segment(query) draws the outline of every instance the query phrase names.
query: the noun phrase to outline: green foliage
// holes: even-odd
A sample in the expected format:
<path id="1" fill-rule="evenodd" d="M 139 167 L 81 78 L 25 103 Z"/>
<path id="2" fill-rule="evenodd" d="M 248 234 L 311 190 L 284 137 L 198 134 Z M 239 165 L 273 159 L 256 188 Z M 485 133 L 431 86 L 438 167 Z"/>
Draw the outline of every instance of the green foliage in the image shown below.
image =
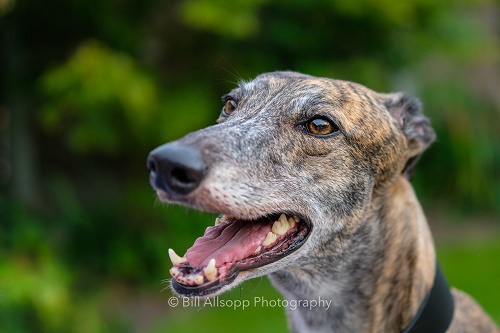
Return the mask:
<path id="1" fill-rule="evenodd" d="M 133 135 L 128 140 L 141 140 L 141 134 L 154 130 L 157 123 L 154 119 L 155 115 L 159 114 L 160 98 L 157 85 L 152 78 L 143 71 L 130 56 L 112 50 L 95 41 L 90 41 L 82 44 L 75 53 L 66 63 L 47 72 L 41 79 L 41 87 L 50 100 L 41 111 L 41 122 L 46 130 L 54 132 L 63 132 L 66 137 L 71 148 L 79 152 L 99 151 L 112 153 L 122 148 L 123 137 Z"/>
<path id="2" fill-rule="evenodd" d="M 70 149 L 78 153 L 100 152 L 115 155 L 119 152 L 123 153 L 132 146 L 154 144 L 160 139 L 165 141 L 177 138 L 189 131 L 206 125 L 211 119 L 205 103 L 199 103 L 209 98 L 206 90 L 200 88 L 195 84 L 189 87 L 173 88 L 170 95 L 163 91 L 155 79 L 149 74 L 130 56 L 110 49 L 95 41 L 87 41 L 80 46 L 67 62 L 46 72 L 41 78 L 40 87 L 45 97 L 45 102 L 41 108 L 40 121 L 45 130 L 55 135 L 61 135 L 65 138 Z M 185 116 L 189 113 L 189 121 Z"/>
<path id="3" fill-rule="evenodd" d="M 251 36 L 255 34 L 259 27 L 258 18 L 256 14 L 257 10 L 264 0 L 238 0 L 232 1 L 229 5 L 226 1 L 220 0 L 215 1 L 199 0 L 189 0 L 181 3 L 180 9 L 180 13 L 183 19 L 187 24 L 199 29 L 210 31 L 221 35 L 230 37 L 243 38 Z"/>
<path id="4" fill-rule="evenodd" d="M 86 332 L 81 328 L 92 328 L 91 332 L 101 332 L 104 324 L 95 305 L 95 301 L 89 302 L 91 298 L 83 295 L 73 288 L 77 279 L 75 271 L 68 266 L 61 254 L 60 240 L 57 238 L 53 222 L 25 211 L 19 206 L 12 203 L 0 202 L 0 210 L 2 219 L 0 245 L 0 331 L 5 332 Z M 81 326 L 73 326 L 76 322 L 86 323 Z"/>
<path id="5" fill-rule="evenodd" d="M 31 260 L 22 255 L 14 256 L 6 260 L 3 258 L 0 268 L 3 302 L 13 305 L 30 304 L 39 315 L 41 325 L 55 331 L 59 327 L 65 326 L 65 317 L 67 317 L 70 304 L 67 272 L 59 263 L 55 262 L 53 254 L 41 254 L 39 259 Z"/>

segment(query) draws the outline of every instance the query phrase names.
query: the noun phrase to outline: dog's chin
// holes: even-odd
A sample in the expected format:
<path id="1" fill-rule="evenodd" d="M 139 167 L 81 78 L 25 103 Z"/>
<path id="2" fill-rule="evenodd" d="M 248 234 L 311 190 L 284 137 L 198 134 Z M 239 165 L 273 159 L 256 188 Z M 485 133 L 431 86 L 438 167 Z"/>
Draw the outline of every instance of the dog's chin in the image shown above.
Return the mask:
<path id="1" fill-rule="evenodd" d="M 173 265 L 169 272 L 173 278 L 171 283 L 173 291 L 182 297 L 212 297 L 232 288 L 245 280 L 273 272 L 286 266 L 285 258 L 293 254 L 305 244 L 312 230 L 312 225 L 307 218 L 296 213 L 287 211 L 269 214 L 255 219 L 236 218 L 228 215 L 222 215 L 216 218 L 215 225 L 207 228 L 203 236 L 198 238 L 182 257 L 176 254 L 173 250 L 168 250 Z"/>
<path id="2" fill-rule="evenodd" d="M 236 274 L 222 282 L 218 281 L 214 281 L 214 283 L 203 286 L 188 286 L 178 283 L 175 279 L 171 278 L 171 283 L 172 291 L 180 297 L 194 297 L 209 298 L 217 296 L 237 286 L 247 280 L 268 274 L 276 270 L 276 268 L 268 267 L 262 267 L 265 269 L 255 269 L 247 271 L 242 271 Z"/>

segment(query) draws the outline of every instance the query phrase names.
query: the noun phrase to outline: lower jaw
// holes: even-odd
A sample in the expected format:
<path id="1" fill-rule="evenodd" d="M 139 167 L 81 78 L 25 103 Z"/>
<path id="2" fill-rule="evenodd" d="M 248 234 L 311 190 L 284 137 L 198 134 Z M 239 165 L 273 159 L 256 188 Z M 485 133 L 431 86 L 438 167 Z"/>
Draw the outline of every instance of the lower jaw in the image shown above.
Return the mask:
<path id="1" fill-rule="evenodd" d="M 214 296 L 226 286 L 230 285 L 236 278 L 240 273 L 236 272 L 226 278 L 223 282 L 215 281 L 205 285 L 201 286 L 188 286 L 179 283 L 173 278 L 171 284 L 174 291 L 178 294 L 183 297 L 207 297 Z"/>

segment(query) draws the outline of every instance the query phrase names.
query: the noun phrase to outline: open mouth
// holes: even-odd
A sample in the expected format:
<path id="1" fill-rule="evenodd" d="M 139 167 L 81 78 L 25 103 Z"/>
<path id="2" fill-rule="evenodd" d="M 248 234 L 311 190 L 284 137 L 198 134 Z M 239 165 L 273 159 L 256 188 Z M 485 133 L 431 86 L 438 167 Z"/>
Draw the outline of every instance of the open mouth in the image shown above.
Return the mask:
<path id="1" fill-rule="evenodd" d="M 169 253 L 173 266 L 170 271 L 173 278 L 172 285 L 175 291 L 184 296 L 204 296 L 212 294 L 234 281 L 240 272 L 247 271 L 270 264 L 292 253 L 302 246 L 310 233 L 311 227 L 309 223 L 295 215 L 289 215 L 282 213 L 268 216 L 253 220 L 239 220 L 227 215 L 223 215 L 215 219 L 215 225 L 207 228 L 203 236 L 197 239 L 191 248 L 190 247 L 182 258 L 169 248 Z"/>

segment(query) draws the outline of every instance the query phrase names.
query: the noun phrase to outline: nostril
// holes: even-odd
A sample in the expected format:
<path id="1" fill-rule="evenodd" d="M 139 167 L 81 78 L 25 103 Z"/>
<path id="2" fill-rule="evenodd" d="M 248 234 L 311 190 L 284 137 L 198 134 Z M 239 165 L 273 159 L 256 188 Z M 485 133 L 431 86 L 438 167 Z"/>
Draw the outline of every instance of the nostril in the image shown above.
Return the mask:
<path id="1" fill-rule="evenodd" d="M 197 177 L 189 170 L 177 167 L 172 169 L 171 174 L 172 179 L 178 183 L 179 184 L 183 184 L 187 185 L 192 184 L 197 182 Z"/>
<path id="2" fill-rule="evenodd" d="M 149 156 L 147 162 L 147 167 L 151 172 L 156 173 L 157 169 L 157 167 L 156 160 L 151 156 Z"/>

